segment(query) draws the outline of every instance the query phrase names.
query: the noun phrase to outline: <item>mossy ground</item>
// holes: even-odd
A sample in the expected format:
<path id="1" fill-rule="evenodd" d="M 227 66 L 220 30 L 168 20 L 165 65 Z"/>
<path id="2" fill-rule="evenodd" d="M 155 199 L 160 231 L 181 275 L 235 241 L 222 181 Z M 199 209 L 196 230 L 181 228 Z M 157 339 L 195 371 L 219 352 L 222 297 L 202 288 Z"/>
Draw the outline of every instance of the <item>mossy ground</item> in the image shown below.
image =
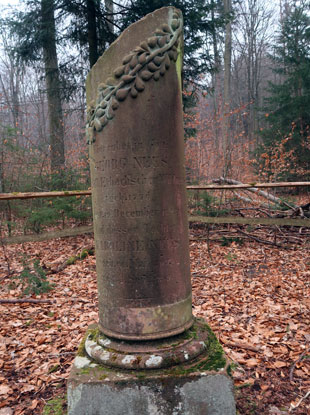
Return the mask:
<path id="1" fill-rule="evenodd" d="M 67 408 L 66 398 L 66 394 L 64 394 L 54 397 L 48 401 L 47 402 L 43 410 L 43 415 L 65 415 L 67 412 L 66 408 Z"/>

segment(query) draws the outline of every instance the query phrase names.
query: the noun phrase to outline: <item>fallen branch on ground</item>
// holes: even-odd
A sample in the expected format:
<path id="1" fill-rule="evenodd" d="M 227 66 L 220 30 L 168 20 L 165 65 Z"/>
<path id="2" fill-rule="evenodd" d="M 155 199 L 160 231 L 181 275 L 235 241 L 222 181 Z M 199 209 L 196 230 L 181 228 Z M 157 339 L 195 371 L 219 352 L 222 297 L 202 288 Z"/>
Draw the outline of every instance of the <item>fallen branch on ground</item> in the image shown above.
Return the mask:
<path id="1" fill-rule="evenodd" d="M 293 204 L 289 204 L 281 199 L 264 191 L 260 190 L 256 187 L 254 187 L 246 189 L 246 191 L 252 192 L 268 200 L 277 205 L 284 205 L 290 209 L 295 209 L 299 208 L 297 206 Z M 215 183 L 225 183 L 233 185 L 242 185 L 243 183 L 239 181 L 233 179 L 221 177 L 218 179 L 211 180 Z"/>
<path id="2" fill-rule="evenodd" d="M 266 240 L 261 239 L 238 229 L 238 232 L 248 237 L 249 238 L 261 243 L 268 245 L 275 246 L 282 248 L 288 248 L 283 245 L 279 244 L 275 242 L 273 242 Z"/>
<path id="3" fill-rule="evenodd" d="M 41 299 L 31 299 L 25 298 L 23 299 L 0 299 L 0 303 L 3 304 L 28 303 L 48 303 L 50 304 L 55 303 L 55 300 Z"/>

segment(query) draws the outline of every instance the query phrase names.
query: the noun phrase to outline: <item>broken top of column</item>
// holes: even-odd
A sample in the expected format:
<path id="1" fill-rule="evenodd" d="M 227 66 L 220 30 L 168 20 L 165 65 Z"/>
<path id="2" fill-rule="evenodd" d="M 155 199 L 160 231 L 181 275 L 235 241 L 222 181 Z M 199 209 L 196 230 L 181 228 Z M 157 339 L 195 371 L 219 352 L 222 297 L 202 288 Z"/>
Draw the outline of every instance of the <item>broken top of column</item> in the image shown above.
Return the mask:
<path id="1" fill-rule="evenodd" d="M 171 7 L 166 7 L 153 12 L 128 28 L 122 34 L 99 59 L 87 77 L 87 110 L 88 114 L 87 127 L 87 137 L 90 142 L 96 139 L 94 132 L 100 132 L 114 117 L 120 103 L 130 96 L 135 99 L 144 91 L 146 82 L 152 79 L 158 81 L 170 67 L 172 62 L 176 62 L 180 51 L 180 41 L 182 41 L 183 19 L 180 11 Z M 182 56 L 179 60 L 179 78 L 181 87 Z"/>
<path id="2" fill-rule="evenodd" d="M 185 183 L 181 77 L 182 63 L 182 16 L 180 11 L 172 7 L 166 7 L 153 12 L 124 31 L 92 68 L 87 79 L 87 94 L 88 114 L 87 133 L 90 146 L 90 158 L 99 303 L 99 328 L 105 335 L 121 339 L 134 340 L 158 339 L 180 333 L 192 325 L 187 212 Z"/>

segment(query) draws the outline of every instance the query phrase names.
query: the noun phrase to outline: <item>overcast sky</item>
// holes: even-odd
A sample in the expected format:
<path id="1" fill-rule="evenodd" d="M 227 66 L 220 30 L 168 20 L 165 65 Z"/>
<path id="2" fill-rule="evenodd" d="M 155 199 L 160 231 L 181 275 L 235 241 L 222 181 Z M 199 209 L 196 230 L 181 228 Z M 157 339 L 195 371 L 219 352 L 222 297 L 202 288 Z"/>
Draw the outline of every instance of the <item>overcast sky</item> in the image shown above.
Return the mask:
<path id="1" fill-rule="evenodd" d="M 0 0 L 0 5 L 15 5 L 19 3 L 19 0 Z"/>

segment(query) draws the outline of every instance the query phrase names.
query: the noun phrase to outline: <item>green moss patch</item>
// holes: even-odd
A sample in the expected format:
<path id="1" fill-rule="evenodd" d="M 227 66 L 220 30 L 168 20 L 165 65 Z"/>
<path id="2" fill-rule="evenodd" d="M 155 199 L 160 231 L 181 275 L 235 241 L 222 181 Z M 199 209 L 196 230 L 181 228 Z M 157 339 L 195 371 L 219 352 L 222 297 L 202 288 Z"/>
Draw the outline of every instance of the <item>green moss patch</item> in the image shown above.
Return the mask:
<path id="1" fill-rule="evenodd" d="M 81 342 L 78 347 L 77 354 L 77 356 L 84 357 L 89 357 L 86 355 L 85 348 L 85 342 L 89 335 L 89 337 L 91 340 L 96 341 L 98 336 L 99 336 L 99 330 L 98 328 L 94 329 L 89 328 L 85 334 Z"/>
<path id="2" fill-rule="evenodd" d="M 48 400 L 43 410 L 43 415 L 64 415 L 67 413 L 67 409 L 66 396 L 67 395 L 63 394 Z"/>
<path id="3" fill-rule="evenodd" d="M 198 330 L 208 332 L 208 337 L 205 342 L 206 348 L 206 357 L 203 359 L 199 359 L 199 362 L 195 365 L 191 365 L 190 367 L 182 365 L 174 367 L 170 369 L 169 373 L 175 375 L 184 375 L 195 372 L 217 370 L 225 368 L 227 365 L 227 363 L 223 349 L 210 327 L 201 319 L 197 319 L 198 324 L 194 324 L 185 334 L 188 338 L 197 338 L 197 334 Z"/>

